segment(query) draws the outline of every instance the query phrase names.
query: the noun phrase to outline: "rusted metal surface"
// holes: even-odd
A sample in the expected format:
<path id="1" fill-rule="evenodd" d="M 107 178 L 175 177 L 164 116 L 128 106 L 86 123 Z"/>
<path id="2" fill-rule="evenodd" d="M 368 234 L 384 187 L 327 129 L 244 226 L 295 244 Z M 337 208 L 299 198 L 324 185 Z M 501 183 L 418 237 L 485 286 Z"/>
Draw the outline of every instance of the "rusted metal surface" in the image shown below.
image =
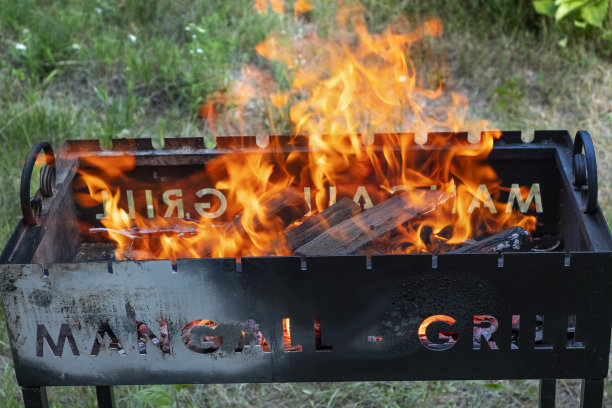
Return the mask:
<path id="1" fill-rule="evenodd" d="M 106 263 L 61 264 L 49 266 L 48 277 L 40 265 L 2 265 L 2 293 L 18 380 L 22 386 L 305 381 L 536 378 L 604 378 L 607 374 L 612 306 L 609 294 L 612 253 L 572 254 L 569 267 L 563 253 L 505 254 L 502 268 L 497 255 L 439 255 L 434 269 L 431 255 L 373 256 L 369 270 L 364 256 L 307 258 L 305 271 L 299 257 L 243 258 L 239 272 L 233 259 L 178 260 L 175 271 L 169 261 L 115 262 L 110 270 Z M 427 335 L 432 342 L 444 343 L 438 333 L 458 332 L 457 342 L 439 352 L 425 347 L 417 333 L 422 321 L 433 315 L 448 315 L 457 321 L 452 326 L 434 321 Z M 498 327 L 489 340 L 475 349 L 473 342 L 476 315 L 497 319 Z M 291 318 L 291 346 L 302 345 L 302 352 L 285 352 L 282 324 L 284 318 Z M 512 346 L 512 316 L 521 316 L 518 348 Z M 536 315 L 546 316 L 543 340 L 536 343 Z M 146 355 L 139 346 L 139 326 L 147 325 Z M 162 350 L 160 321 L 167 325 L 169 350 Z M 577 342 L 568 343 L 568 317 L 576 319 L 570 333 Z M 267 344 L 257 346 L 257 332 L 252 327 L 258 327 Z M 251 330 L 241 341 L 242 330 Z M 321 332 L 314 333 L 318 322 Z M 185 337 L 184 328 L 192 327 Z"/>

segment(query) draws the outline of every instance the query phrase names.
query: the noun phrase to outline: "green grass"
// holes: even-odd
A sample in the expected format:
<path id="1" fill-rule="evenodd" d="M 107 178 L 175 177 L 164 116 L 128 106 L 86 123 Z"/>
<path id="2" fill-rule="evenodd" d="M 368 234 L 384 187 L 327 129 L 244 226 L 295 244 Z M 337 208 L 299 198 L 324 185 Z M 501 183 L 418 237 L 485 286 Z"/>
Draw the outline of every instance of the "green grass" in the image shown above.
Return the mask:
<path id="1" fill-rule="evenodd" d="M 277 79 L 282 78 L 282 70 L 253 53 L 253 47 L 270 31 L 279 30 L 293 33 L 300 25 L 316 24 L 321 36 L 333 29 L 336 3 L 330 0 L 314 1 L 315 10 L 295 26 L 292 15 L 255 14 L 250 0 L 214 1 L 162 0 L 158 1 L 118 0 L 56 1 L 0 0 L 0 184 L 4 188 L 0 197 L 0 248 L 5 244 L 20 215 L 17 199 L 21 169 L 29 147 L 38 141 L 50 141 L 57 150 L 64 139 L 91 138 L 107 143 L 113 137 L 207 136 L 209 131 L 197 115 L 197 108 L 210 92 L 227 88 L 245 63 L 272 70 Z M 612 112 L 609 99 L 612 94 L 612 36 L 593 30 L 585 32 L 565 24 L 557 26 L 533 11 L 529 1 L 450 1 L 364 0 L 366 16 L 372 30 L 379 31 L 402 15 L 412 22 L 434 14 L 439 15 L 445 25 L 443 39 L 431 41 L 428 52 L 446 62 L 441 71 L 430 73 L 445 78 L 445 86 L 470 96 L 472 116 L 489 118 L 498 128 L 523 130 L 546 129 L 590 130 L 595 139 L 601 183 L 600 204 L 608 220 L 612 220 Z M 250 384 L 194 386 L 117 387 L 119 407 L 170 406 L 439 406 L 480 407 L 537 406 L 537 381 L 501 381 L 497 382 L 361 382 L 330 384 Z M 20 406 L 20 391 L 15 380 L 4 320 L 0 317 L 0 396 L 5 407 Z M 59 387 L 48 390 L 55 406 L 95 406 L 95 390 L 91 387 Z M 559 406 L 575 406 L 579 394 L 576 381 L 559 382 Z M 612 396 L 612 386 L 606 384 L 606 396 Z"/>

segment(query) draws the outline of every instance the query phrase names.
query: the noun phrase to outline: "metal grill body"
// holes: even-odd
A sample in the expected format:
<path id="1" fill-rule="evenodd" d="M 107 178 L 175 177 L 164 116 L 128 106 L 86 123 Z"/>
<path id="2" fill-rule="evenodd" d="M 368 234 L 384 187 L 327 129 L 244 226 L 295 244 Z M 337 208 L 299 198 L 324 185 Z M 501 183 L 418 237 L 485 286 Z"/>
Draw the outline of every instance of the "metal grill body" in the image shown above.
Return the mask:
<path id="1" fill-rule="evenodd" d="M 80 208 L 74 199 L 76 170 L 90 154 L 111 162 L 118 155 L 133 154 L 136 158 L 135 174 L 150 186 L 196 175 L 204 161 L 240 144 L 246 154 L 255 147 L 249 138 L 224 140 L 214 149 L 206 149 L 200 140 L 167 139 L 164 151 L 154 151 L 147 140 L 115 141 L 113 151 L 103 152 L 89 142 L 67 142 L 58 156 L 55 195 L 43 199 L 39 225 L 19 224 L 2 255 L 2 294 L 18 382 L 24 389 L 27 405 L 45 404 L 44 386 L 97 385 L 100 401 L 112 404 L 111 386 L 125 384 L 399 380 L 541 379 L 541 406 L 553 406 L 555 378 L 584 378 L 582 406 L 602 406 L 603 379 L 607 376 L 612 316 L 612 240 L 601 211 L 583 212 L 583 204 L 593 192 L 573 186 L 573 144 L 567 132 L 536 132 L 533 143 L 522 143 L 519 133 L 506 132 L 488 158 L 502 180 L 523 185 L 540 184 L 544 211 L 538 217 L 540 234 L 561 236 L 563 249 L 540 253 L 404 255 L 309 257 L 269 257 L 233 259 L 179 259 L 174 266 L 170 261 L 107 261 L 94 242 L 91 262 L 76 261 L 79 248 L 87 238 L 78 232 L 79 223 L 95 223 L 95 209 Z M 290 345 L 282 327 L 290 319 Z M 297 145 L 280 149 L 304 149 Z"/>

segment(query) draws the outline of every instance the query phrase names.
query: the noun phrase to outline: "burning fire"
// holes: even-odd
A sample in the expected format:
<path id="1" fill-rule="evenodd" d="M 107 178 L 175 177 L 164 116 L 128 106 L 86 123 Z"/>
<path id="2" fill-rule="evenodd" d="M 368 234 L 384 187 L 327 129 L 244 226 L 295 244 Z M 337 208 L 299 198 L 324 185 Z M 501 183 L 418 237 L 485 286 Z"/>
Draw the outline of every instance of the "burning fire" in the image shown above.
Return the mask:
<path id="1" fill-rule="evenodd" d="M 199 216 L 193 220 L 164 193 L 164 204 L 147 197 L 124 197 L 116 184 L 131 184 L 129 173 L 135 166 L 133 157 L 125 156 L 114 168 L 102 167 L 103 175 L 83 168 L 80 172 L 90 196 L 79 196 L 79 204 L 89 206 L 103 204 L 105 215 L 100 221 L 117 244 L 117 258 L 160 259 L 291 255 L 282 234 L 287 227 L 285 220 L 271 208 L 278 196 L 290 200 L 291 192 L 303 194 L 309 206 L 297 224 L 322 211 L 342 196 L 354 197 L 365 209 L 400 192 L 409 197 L 407 202 L 417 205 L 423 200 L 425 190 L 447 191 L 454 197 L 437 210 L 393 231 L 399 237 L 381 247 L 379 252 L 394 253 L 434 252 L 461 243 L 468 239 L 518 224 L 531 232 L 535 227 L 535 218 L 516 211 L 506 211 L 507 203 L 498 200 L 502 189 L 495 171 L 484 162 L 501 132 L 488 130 L 488 121 L 467 119 L 468 100 L 465 96 L 443 90 L 442 83 L 428 88 L 410 53 L 424 38 L 441 36 L 442 24 L 436 17 L 411 30 L 400 32 L 388 29 L 378 34 L 369 33 L 359 6 L 340 8 L 337 17 L 337 31 L 322 39 L 313 32 L 290 39 L 274 33 L 254 48 L 261 57 L 283 64 L 291 80 L 288 89 L 280 88 L 269 73 L 251 66 L 243 67 L 242 77 L 227 92 L 214 94 L 199 111 L 213 130 L 231 127 L 224 115 L 230 105 L 243 135 L 249 132 L 245 119 L 254 105 L 263 107 L 271 133 L 278 131 L 273 125 L 284 119 L 293 122 L 296 146 L 302 133 L 308 136 L 308 149 L 296 149 L 285 154 L 273 142 L 265 149 L 222 154 L 207 162 L 204 170 L 213 181 L 205 190 L 225 193 L 196 208 Z M 155 208 L 155 217 L 146 217 L 126 208 L 125 202 L 137 200 Z M 270 4 L 274 12 L 284 13 L 283 2 L 257 0 L 254 8 L 263 14 Z M 311 5 L 299 0 L 294 15 L 307 11 Z M 168 206 L 164 218 L 159 213 L 163 205 Z M 470 139 L 459 137 L 457 132 L 467 132 Z M 523 198 L 528 192 L 521 187 Z M 302 210 L 296 203 L 294 211 Z"/>

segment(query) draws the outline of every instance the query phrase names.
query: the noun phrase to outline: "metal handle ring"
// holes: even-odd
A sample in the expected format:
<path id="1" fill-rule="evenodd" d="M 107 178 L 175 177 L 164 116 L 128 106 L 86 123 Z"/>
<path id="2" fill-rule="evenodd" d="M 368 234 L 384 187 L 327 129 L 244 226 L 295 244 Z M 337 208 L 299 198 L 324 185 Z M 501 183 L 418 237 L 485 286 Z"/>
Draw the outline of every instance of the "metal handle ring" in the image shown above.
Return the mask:
<path id="1" fill-rule="evenodd" d="M 581 189 L 583 201 L 583 211 L 586 213 L 594 213 L 597 207 L 598 193 L 598 184 L 596 158 L 594 148 L 590 134 L 586 131 L 578 131 L 575 137 L 573 152 L 574 156 L 573 161 L 574 185 Z"/>
<path id="2" fill-rule="evenodd" d="M 28 225 L 35 225 L 39 224 L 38 217 L 40 214 L 42 203 L 39 197 L 30 198 L 30 182 L 33 170 L 38 157 L 39 152 L 43 149 L 46 160 L 46 165 L 41 169 L 40 178 L 40 185 L 39 192 L 44 196 L 50 196 L 53 194 L 52 189 L 55 184 L 55 158 L 53 150 L 50 144 L 46 142 L 39 142 L 32 147 L 25 162 L 22 173 L 20 187 L 20 200 L 22 213 L 24 222 Z"/>

